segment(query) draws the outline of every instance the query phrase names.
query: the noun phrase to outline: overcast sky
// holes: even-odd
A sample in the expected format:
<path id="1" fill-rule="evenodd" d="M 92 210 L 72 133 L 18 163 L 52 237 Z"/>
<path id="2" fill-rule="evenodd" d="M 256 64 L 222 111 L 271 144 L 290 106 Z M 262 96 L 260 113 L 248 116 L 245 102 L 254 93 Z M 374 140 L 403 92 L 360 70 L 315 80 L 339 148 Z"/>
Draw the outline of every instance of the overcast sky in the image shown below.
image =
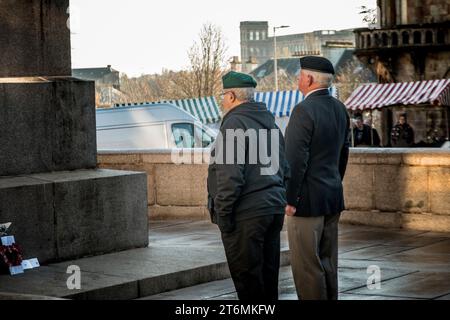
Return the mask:
<path id="1" fill-rule="evenodd" d="M 74 68 L 89 67 L 99 67 L 111 64 L 115 69 L 133 76 L 148 73 L 159 73 L 163 68 L 175 70 L 183 69 L 188 65 L 187 50 L 198 37 L 198 33 L 205 22 L 211 22 L 221 27 L 227 41 L 228 49 L 227 56 L 240 55 L 239 21 L 268 21 L 270 29 L 276 25 L 291 25 L 289 29 L 280 30 L 277 34 L 286 34 L 306 32 L 323 29 L 345 29 L 365 26 L 357 9 L 364 4 L 374 8 L 377 0 L 278 0 L 274 1 L 262 0 L 229 0 L 225 1 L 205 0 L 71 0 L 72 26 L 72 63 Z"/>

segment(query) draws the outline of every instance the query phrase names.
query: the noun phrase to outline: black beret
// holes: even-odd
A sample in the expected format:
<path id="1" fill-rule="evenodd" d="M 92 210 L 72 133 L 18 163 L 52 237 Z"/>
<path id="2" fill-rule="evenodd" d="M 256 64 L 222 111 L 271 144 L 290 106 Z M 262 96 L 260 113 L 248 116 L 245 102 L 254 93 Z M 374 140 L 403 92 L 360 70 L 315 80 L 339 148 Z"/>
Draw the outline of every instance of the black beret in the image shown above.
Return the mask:
<path id="1" fill-rule="evenodd" d="M 331 62 L 327 59 L 323 57 L 315 56 L 305 56 L 300 59 L 301 69 L 309 70 L 314 71 L 331 74 L 335 75 L 335 71 L 333 66 Z"/>
<path id="2" fill-rule="evenodd" d="M 253 77 L 247 74 L 231 71 L 222 77 L 223 85 L 223 89 L 240 88 L 256 88 L 257 84 L 257 83 Z"/>

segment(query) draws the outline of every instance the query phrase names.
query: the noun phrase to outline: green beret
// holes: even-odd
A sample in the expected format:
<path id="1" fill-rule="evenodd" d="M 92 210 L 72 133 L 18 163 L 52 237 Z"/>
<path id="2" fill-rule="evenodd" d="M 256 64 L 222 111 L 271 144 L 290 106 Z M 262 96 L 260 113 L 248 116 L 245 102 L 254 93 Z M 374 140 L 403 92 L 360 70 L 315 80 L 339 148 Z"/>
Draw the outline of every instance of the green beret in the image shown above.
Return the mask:
<path id="1" fill-rule="evenodd" d="M 233 71 L 231 71 L 222 77 L 223 84 L 223 88 L 225 89 L 238 88 L 256 88 L 257 84 L 257 83 L 253 77 L 247 74 L 237 72 Z"/>
<path id="2" fill-rule="evenodd" d="M 327 59 L 323 57 L 317 56 L 306 56 L 300 59 L 301 68 L 305 70 L 309 70 L 314 71 L 331 74 L 335 75 L 335 71 L 333 66 L 331 62 Z"/>

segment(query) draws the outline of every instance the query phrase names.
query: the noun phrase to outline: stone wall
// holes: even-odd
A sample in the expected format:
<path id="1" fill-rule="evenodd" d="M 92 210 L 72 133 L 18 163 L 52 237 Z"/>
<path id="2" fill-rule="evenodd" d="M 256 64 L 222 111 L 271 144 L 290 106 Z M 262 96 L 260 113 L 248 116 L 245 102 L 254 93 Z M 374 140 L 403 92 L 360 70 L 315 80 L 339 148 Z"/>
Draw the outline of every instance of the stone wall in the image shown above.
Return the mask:
<path id="1" fill-rule="evenodd" d="M 448 0 L 377 0 L 377 5 L 381 10 L 381 27 L 389 26 L 388 27 L 398 24 L 410 24 L 431 23 L 442 22 L 450 20 L 450 4 Z"/>
<path id="2" fill-rule="evenodd" d="M 207 159 L 204 160 L 202 164 L 184 164 L 180 165 L 174 164 L 171 158 L 171 153 L 166 151 L 150 151 L 139 153 L 98 153 L 98 166 L 101 168 L 108 168 L 120 170 L 129 170 L 146 172 L 148 176 L 147 180 L 148 198 L 148 211 L 149 215 L 152 219 L 191 218 L 197 218 L 204 219 L 208 218 L 208 213 L 206 208 L 207 200 L 207 188 L 206 184 L 207 170 Z"/>
<path id="3" fill-rule="evenodd" d="M 450 151 L 435 149 L 353 149 L 351 155 L 344 184 L 347 211 L 343 216 L 343 221 L 347 222 L 390 227 L 398 227 L 423 230 L 450 231 Z"/>
<path id="4" fill-rule="evenodd" d="M 347 174 L 344 182 L 347 211 L 343 213 L 342 222 L 358 224 L 450 232 L 450 151 L 434 149 L 352 149 Z M 98 153 L 99 167 L 106 168 L 121 169 L 148 172 L 148 211 L 151 219 L 194 218 L 205 219 L 209 218 L 206 208 L 206 196 L 207 156 L 201 164 L 187 164 L 177 165 L 171 162 L 171 153 L 160 151 L 152 151 L 144 153 Z"/>
<path id="5" fill-rule="evenodd" d="M 409 0 L 408 3 L 408 23 L 412 24 L 419 23 L 429 23 L 442 22 L 450 20 L 450 5 L 448 0 L 427 0 L 413 1 Z"/>

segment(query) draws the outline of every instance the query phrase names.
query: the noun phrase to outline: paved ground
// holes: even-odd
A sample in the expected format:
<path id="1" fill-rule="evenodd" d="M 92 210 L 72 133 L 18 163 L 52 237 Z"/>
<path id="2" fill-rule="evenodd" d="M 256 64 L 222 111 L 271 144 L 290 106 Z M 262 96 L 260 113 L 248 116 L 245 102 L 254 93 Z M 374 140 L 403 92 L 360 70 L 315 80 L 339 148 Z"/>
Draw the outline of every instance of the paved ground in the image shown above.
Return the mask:
<path id="1" fill-rule="evenodd" d="M 360 226 L 341 225 L 339 238 L 340 244 L 339 280 L 340 286 L 340 299 L 346 300 L 437 299 L 450 299 L 450 234 L 443 234 L 419 231 L 384 229 Z M 151 242 L 153 246 L 166 247 L 201 247 L 214 247 L 221 248 L 221 243 L 216 228 L 204 222 L 196 222 L 175 224 L 168 222 L 152 223 Z M 236 299 L 236 294 L 231 279 L 225 279 L 143 298 L 145 299 Z M 280 299 L 297 300 L 290 267 L 283 267 L 280 274 Z M 366 285 L 368 277 L 367 268 L 375 264 L 381 268 L 381 290 L 369 290 Z M 283 245 L 286 249 L 286 232 L 282 232 Z"/>
<path id="2" fill-rule="evenodd" d="M 230 280 L 222 245 L 217 227 L 206 221 L 166 221 L 150 223 L 150 247 L 47 265 L 18 276 L 0 275 L 0 298 L 17 298 L 16 294 L 22 294 L 81 299 L 236 299 L 234 288 Z M 341 299 L 450 299 L 450 234 L 442 234 L 418 231 L 390 230 L 358 226 L 342 225 L 340 229 L 340 261 L 339 266 Z M 290 267 L 282 268 L 280 280 L 281 299 L 296 299 Z M 369 265 L 377 265 L 381 268 L 382 284 L 380 290 L 371 291 L 366 288 L 367 276 L 366 270 Z M 67 266 L 76 265 L 81 269 L 81 290 L 71 290 L 67 289 Z M 282 232 L 282 258 L 286 266 L 289 257 L 286 239 L 286 232 Z"/>

